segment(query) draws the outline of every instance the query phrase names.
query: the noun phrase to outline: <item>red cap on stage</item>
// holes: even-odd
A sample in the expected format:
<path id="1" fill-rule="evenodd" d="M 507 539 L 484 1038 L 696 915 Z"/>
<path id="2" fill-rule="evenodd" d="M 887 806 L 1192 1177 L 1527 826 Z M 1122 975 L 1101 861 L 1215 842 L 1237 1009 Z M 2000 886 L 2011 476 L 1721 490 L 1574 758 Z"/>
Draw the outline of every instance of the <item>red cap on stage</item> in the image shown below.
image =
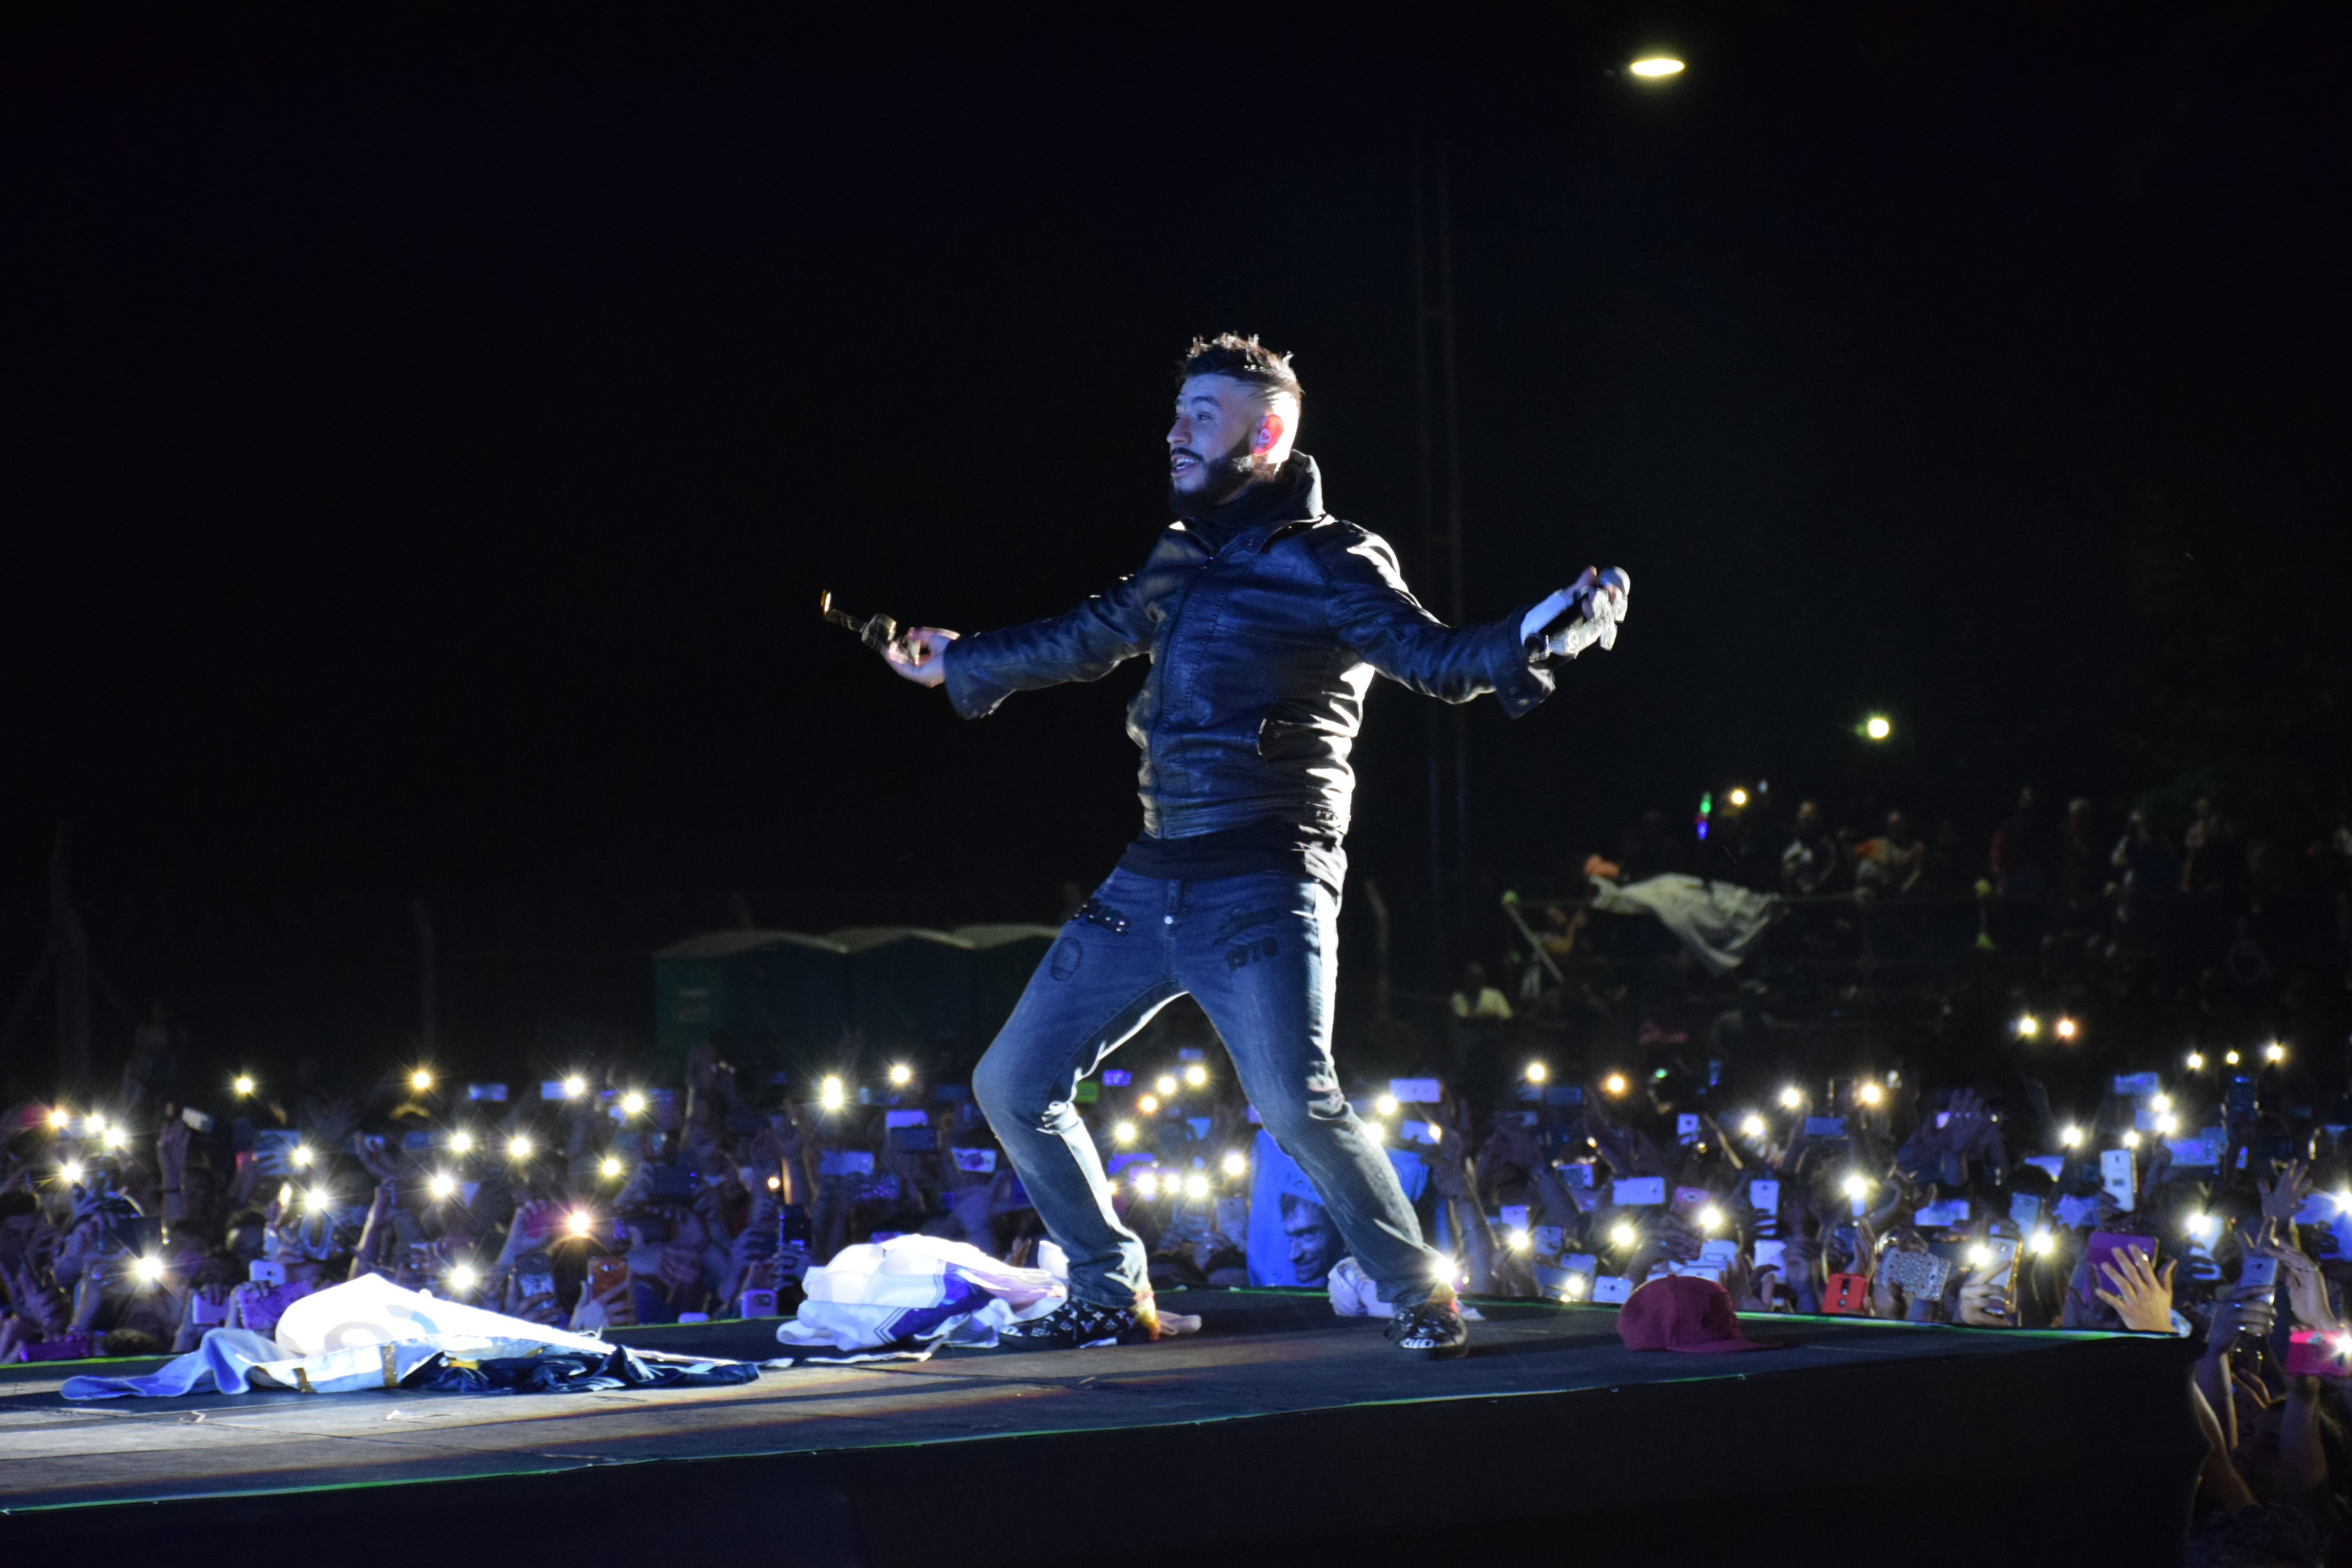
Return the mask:
<path id="1" fill-rule="evenodd" d="M 1622 1341 L 1632 1350 L 1670 1350 L 1696 1354 L 1774 1348 L 1770 1343 L 1744 1338 L 1726 1290 L 1715 1282 L 1696 1276 L 1667 1276 L 1651 1279 L 1633 1292 L 1622 1307 L 1617 1327 Z"/>

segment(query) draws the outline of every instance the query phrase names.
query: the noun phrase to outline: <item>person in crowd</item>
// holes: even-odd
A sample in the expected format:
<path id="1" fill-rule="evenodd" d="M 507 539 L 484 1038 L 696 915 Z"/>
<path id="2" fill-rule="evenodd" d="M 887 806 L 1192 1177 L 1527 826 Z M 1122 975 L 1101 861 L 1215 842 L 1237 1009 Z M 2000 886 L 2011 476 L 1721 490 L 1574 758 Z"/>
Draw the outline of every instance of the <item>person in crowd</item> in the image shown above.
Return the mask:
<path id="1" fill-rule="evenodd" d="M 1883 834 L 1864 843 L 1858 849 L 1854 876 L 1856 886 L 1885 894 L 1909 894 L 1917 890 L 1927 868 L 1927 847 L 1903 812 L 1889 811 Z"/>
<path id="2" fill-rule="evenodd" d="M 1832 890 L 1840 869 L 1833 836 L 1827 827 L 1818 801 L 1808 799 L 1800 803 L 1792 825 L 1790 840 L 1781 853 L 1780 874 L 1781 889 L 1787 894 L 1802 897 Z"/>
<path id="3" fill-rule="evenodd" d="M 2034 790 L 2029 785 L 2021 790 L 2014 811 L 2002 823 L 1992 837 L 1989 857 L 1996 889 L 2003 898 L 2035 902 L 2050 894 L 2056 879 L 2058 850 L 2056 842 L 2037 804 Z"/>

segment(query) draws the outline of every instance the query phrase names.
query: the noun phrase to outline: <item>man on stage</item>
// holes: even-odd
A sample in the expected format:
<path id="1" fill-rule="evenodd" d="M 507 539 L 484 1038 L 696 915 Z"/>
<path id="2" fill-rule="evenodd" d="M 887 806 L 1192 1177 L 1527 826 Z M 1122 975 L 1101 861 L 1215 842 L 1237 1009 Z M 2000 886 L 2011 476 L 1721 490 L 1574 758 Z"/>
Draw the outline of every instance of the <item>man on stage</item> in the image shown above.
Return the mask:
<path id="1" fill-rule="evenodd" d="M 1070 1260 L 1069 1300 L 1007 1337 L 1043 1349 L 1150 1339 L 1157 1328 L 1141 1242 L 1117 1217 L 1099 1157 L 1072 1103 L 1076 1085 L 1169 1001 L 1190 992 L 1219 1031 L 1263 1126 L 1313 1181 L 1353 1256 L 1393 1310 L 1390 1338 L 1423 1358 L 1461 1355 L 1467 1337 L 1441 1257 L 1430 1248 L 1383 1150 L 1347 1108 L 1330 1050 L 1340 897 L 1353 783 L 1349 759 L 1374 672 L 1452 702 L 1493 691 L 1515 717 L 1549 694 L 1552 662 L 1612 638 L 1626 603 L 1623 574 L 1594 574 L 1493 625 L 1450 630 L 1414 602 L 1383 539 L 1326 514 L 1317 464 L 1295 447 L 1302 391 L 1286 357 L 1226 333 L 1192 345 L 1181 365 L 1169 452 L 1171 524 L 1135 574 L 1064 616 L 974 637 L 919 627 L 885 653 L 899 675 L 946 690 L 959 713 L 978 719 L 1015 691 L 1100 678 L 1128 658 L 1149 656 L 1152 668 L 1129 710 L 1127 728 L 1139 748 L 1143 833 L 1061 935 L 975 1072 L 973 1090 L 1050 1235 Z"/>

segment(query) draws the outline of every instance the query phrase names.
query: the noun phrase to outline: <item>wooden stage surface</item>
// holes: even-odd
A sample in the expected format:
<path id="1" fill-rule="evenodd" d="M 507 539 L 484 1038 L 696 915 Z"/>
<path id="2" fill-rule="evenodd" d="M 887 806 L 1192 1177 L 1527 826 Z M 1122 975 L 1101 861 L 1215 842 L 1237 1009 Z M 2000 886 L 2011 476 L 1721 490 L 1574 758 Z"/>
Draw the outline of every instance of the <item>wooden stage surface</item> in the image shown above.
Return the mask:
<path id="1" fill-rule="evenodd" d="M 1170 1309 L 1201 1313 L 1206 1331 L 1150 1345 L 1071 1352 L 947 1352 L 929 1362 L 789 1368 L 738 1387 L 536 1395 L 422 1394 L 404 1391 L 65 1402 L 58 1391 L 68 1372 L 139 1370 L 112 1363 L 13 1368 L 0 1384 L 0 1542 L 131 1517 L 120 1505 L 269 1498 L 280 1509 L 314 1491 L 341 1510 L 433 1502 L 493 1478 L 579 1478 L 564 1495 L 621 1497 L 633 1488 L 677 1491 L 811 1477 L 785 1457 L 820 1458 L 832 1543 L 809 1560 L 897 1561 L 890 1490 L 933 1500 L 999 1468 L 1010 1500 L 1038 1466 L 1100 1465 L 1116 1476 L 1121 1444 L 1150 1467 L 1211 1468 L 1228 1462 L 1339 1466 L 1350 1443 L 1415 1447 L 1459 1432 L 1506 1449 L 1578 1439 L 1605 1455 L 1674 1436 L 1693 1462 L 1747 1464 L 1758 1487 L 1785 1491 L 1805 1474 L 1757 1451 L 1800 1438 L 1801 1411 L 1851 1409 L 1854 1426 L 1878 1429 L 1891 1399 L 1909 1405 L 1896 1422 L 1932 1451 L 1937 1409 L 1996 1396 L 2010 1403 L 2003 1422 L 2068 1411 L 2017 1411 L 2018 1398 L 2133 1398 L 2173 1471 L 2195 1467 L 2168 1414 L 2186 1394 L 2147 1396 L 2143 1383 L 2175 1381 L 2177 1346 L 2136 1337 L 1970 1331 L 1830 1319 L 1747 1319 L 1745 1331 L 1782 1348 L 1729 1356 L 1625 1352 L 1608 1308 L 1490 1303 L 1464 1361 L 1415 1363 L 1388 1346 L 1377 1321 L 1336 1319 L 1319 1294 L 1203 1291 L 1167 1299 Z M 1613 1479 L 1606 1458 L 1581 1468 L 1592 1492 L 1547 1507 L 1604 1511 L 1673 1500 L 1640 1478 L 1679 1460 L 1662 1447 Z M 720 1325 L 616 1335 L 658 1348 L 745 1357 L 773 1352 L 772 1324 Z M 1822 1453 L 1867 1470 L 1877 1461 L 1865 1434 L 1825 1425 Z M 1726 1449 L 1699 1431 L 1746 1422 L 1748 1444 Z M 1527 1486 L 1501 1453 L 1484 1464 L 1496 1486 Z"/>

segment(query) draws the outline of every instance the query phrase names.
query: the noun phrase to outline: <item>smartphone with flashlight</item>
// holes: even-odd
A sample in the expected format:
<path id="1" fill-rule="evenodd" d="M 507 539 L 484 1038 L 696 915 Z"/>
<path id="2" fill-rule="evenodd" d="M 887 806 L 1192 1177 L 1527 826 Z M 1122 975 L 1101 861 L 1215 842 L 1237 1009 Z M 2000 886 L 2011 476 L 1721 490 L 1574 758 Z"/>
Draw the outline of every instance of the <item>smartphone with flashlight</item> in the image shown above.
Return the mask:
<path id="1" fill-rule="evenodd" d="M 2236 1283 L 2239 1288 L 2251 1289 L 2274 1290 L 2277 1279 L 2278 1261 L 2273 1256 L 2251 1256 L 2243 1258 L 2241 1272 Z"/>
<path id="2" fill-rule="evenodd" d="M 544 1250 L 534 1249 L 520 1256 L 516 1261 L 516 1277 L 518 1287 L 525 1299 L 541 1296 L 553 1296 L 555 1289 L 551 1259 Z"/>
<path id="3" fill-rule="evenodd" d="M 2288 1376 L 2307 1375 L 2337 1378 L 2352 1375 L 2352 1335 L 2342 1331 L 2300 1327 L 2290 1331 L 2284 1368 Z"/>
<path id="4" fill-rule="evenodd" d="M 586 1288 L 591 1299 L 600 1299 L 628 1280 L 631 1273 L 626 1257 L 612 1256 L 600 1256 L 589 1259 Z"/>
<path id="5" fill-rule="evenodd" d="M 230 1303 L 226 1298 L 217 1302 L 209 1300 L 203 1289 L 191 1292 L 187 1308 L 190 1323 L 199 1327 L 219 1326 L 226 1322 Z"/>
<path id="6" fill-rule="evenodd" d="M 1870 1281 L 1859 1274 L 1833 1273 L 1827 1276 L 1822 1301 L 1822 1313 L 1833 1315 L 1852 1315 L 1868 1311 Z"/>
<path id="7" fill-rule="evenodd" d="M 2101 1184 L 2118 1208 L 2126 1211 L 2134 1209 L 2137 1194 L 2135 1159 L 2131 1151 L 2125 1149 L 2103 1151 L 2100 1157 Z"/>
<path id="8" fill-rule="evenodd" d="M 271 1287 L 283 1286 L 287 1280 L 285 1266 L 280 1262 L 267 1258 L 252 1260 L 248 1266 L 248 1279 L 255 1284 Z"/>

